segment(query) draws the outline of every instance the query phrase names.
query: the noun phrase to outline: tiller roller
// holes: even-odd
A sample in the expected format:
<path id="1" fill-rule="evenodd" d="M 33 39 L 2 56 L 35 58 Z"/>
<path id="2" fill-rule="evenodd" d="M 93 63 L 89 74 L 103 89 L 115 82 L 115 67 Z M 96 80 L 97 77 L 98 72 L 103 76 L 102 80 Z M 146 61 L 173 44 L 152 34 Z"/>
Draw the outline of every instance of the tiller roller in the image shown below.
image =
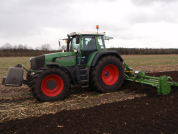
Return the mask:
<path id="1" fill-rule="evenodd" d="M 165 95 L 170 93 L 172 91 L 170 90 L 178 91 L 178 83 L 174 81 L 173 81 L 171 77 L 165 75 L 163 76 L 157 77 L 153 77 L 145 75 L 144 71 L 135 71 L 130 67 L 126 64 L 124 62 L 123 64 L 126 70 L 125 71 L 125 80 L 136 82 L 138 83 L 150 85 L 157 88 L 157 91 L 158 95 Z"/>

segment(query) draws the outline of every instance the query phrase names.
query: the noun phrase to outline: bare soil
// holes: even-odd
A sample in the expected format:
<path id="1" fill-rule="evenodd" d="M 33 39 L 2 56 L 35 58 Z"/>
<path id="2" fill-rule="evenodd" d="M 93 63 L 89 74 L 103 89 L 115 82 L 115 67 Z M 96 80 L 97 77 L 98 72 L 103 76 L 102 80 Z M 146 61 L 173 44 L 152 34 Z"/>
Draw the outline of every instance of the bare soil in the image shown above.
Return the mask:
<path id="1" fill-rule="evenodd" d="M 152 133 L 163 133 L 178 133 L 177 121 L 178 119 L 178 92 L 172 92 L 168 95 L 162 96 L 157 96 L 156 91 L 154 87 L 131 82 L 124 82 L 121 88 L 121 91 L 109 94 L 98 94 L 97 92 L 81 89 L 74 89 L 70 91 L 69 97 L 63 100 L 69 103 L 76 104 L 72 102 L 76 99 L 80 101 L 84 101 L 87 106 L 91 108 L 85 108 L 73 110 L 67 110 L 67 108 L 61 111 L 60 107 L 61 103 L 52 103 L 50 104 L 58 106 L 60 112 L 49 114 L 43 115 L 39 117 L 33 117 L 24 119 L 8 120 L 4 120 L 4 122 L 0 123 L 0 133 L 67 133 L 65 134 L 72 133 L 106 133 L 104 134 L 111 133 Z M 178 82 L 178 71 L 173 71 L 171 72 L 150 73 L 147 75 L 156 76 L 167 75 L 172 77 L 172 79 Z M 8 99 L 1 99 L 1 104 L 9 104 L 13 102 Z M 36 103 L 37 107 L 42 105 L 38 105 L 39 102 L 34 102 L 32 97 L 26 100 L 31 100 L 30 104 Z M 119 100 L 120 96 L 125 96 L 127 94 L 125 98 Z M 49 108 L 48 103 L 43 103 Z M 22 101 L 17 99 L 16 101 L 20 103 Z M 93 108 L 92 105 L 88 106 L 88 104 L 94 104 Z M 110 102 L 109 103 L 108 99 L 113 101 Z M 98 106 L 95 106 L 95 101 Z M 3 109 L 7 108 L 5 105 Z M 82 98 L 84 99 L 80 100 L 80 97 Z M 121 95 L 118 94 L 121 92 Z M 128 99 L 129 97 L 130 94 L 130 99 Z M 78 95 L 80 96 L 78 99 Z M 72 109 L 71 107 L 68 109 Z"/>

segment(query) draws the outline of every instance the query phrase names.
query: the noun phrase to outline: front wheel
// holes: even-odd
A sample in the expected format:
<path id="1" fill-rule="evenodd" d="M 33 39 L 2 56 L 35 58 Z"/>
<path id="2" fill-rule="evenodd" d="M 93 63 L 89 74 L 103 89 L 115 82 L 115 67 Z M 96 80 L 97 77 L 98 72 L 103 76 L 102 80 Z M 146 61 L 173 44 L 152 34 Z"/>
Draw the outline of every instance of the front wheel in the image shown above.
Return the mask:
<path id="1" fill-rule="evenodd" d="M 93 70 L 92 72 L 90 82 L 91 80 L 92 85 L 94 85 L 94 88 L 101 92 L 112 92 L 117 91 L 119 87 L 120 87 L 123 82 L 124 78 L 124 70 L 123 65 L 119 58 L 118 58 L 115 56 L 109 55 L 111 56 L 106 56 L 99 60 L 95 67 L 91 70 Z"/>
<path id="2" fill-rule="evenodd" d="M 32 90 L 34 97 L 38 99 L 40 101 L 56 101 L 64 98 L 67 94 L 70 89 L 70 79 L 68 75 L 65 71 L 60 68 L 56 67 L 44 67 L 40 69 L 39 69 L 36 73 L 32 79 L 32 85 L 31 83 Z"/>

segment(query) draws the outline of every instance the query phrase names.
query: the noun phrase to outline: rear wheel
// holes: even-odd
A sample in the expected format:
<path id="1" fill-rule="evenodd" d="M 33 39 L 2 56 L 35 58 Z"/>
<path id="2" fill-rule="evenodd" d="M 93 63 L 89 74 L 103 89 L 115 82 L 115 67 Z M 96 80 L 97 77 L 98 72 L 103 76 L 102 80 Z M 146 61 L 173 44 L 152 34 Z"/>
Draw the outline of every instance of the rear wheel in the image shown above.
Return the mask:
<path id="1" fill-rule="evenodd" d="M 34 97 L 38 99 L 40 101 L 56 101 L 64 98 L 67 94 L 70 89 L 70 79 L 68 75 L 65 71 L 60 68 L 56 67 L 44 67 L 40 69 L 39 69 L 33 77 L 32 80 L 32 85 L 31 83 L 32 90 Z"/>
<path id="2" fill-rule="evenodd" d="M 119 87 L 120 87 L 123 82 L 124 78 L 124 70 L 123 65 L 119 58 L 115 57 L 117 56 L 106 56 L 101 59 L 100 60 L 93 69 L 91 76 L 91 81 L 95 89 L 96 88 L 98 91 L 103 92 L 112 92 L 117 91 Z"/>

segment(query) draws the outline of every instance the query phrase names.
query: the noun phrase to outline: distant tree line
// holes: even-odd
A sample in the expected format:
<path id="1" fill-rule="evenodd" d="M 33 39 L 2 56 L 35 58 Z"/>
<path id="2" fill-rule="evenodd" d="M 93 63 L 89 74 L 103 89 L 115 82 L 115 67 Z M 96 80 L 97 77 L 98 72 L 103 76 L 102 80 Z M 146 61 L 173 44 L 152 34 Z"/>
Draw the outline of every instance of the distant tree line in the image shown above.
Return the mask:
<path id="1" fill-rule="evenodd" d="M 59 51 L 63 51 L 59 49 L 60 50 L 52 50 L 49 44 L 45 44 L 40 46 L 41 47 L 37 47 L 34 49 L 31 47 L 26 46 L 28 45 L 23 45 L 21 44 L 13 46 L 11 44 L 7 43 L 4 46 L 0 47 L 0 57 L 7 57 L 16 56 L 14 57 L 19 56 L 17 57 L 22 56 L 36 56 L 44 54 L 51 53 Z"/>
<path id="2" fill-rule="evenodd" d="M 118 54 L 127 55 L 142 55 L 157 54 L 178 54 L 178 48 L 167 48 L 169 49 L 159 48 L 160 49 L 156 48 L 157 49 L 153 48 L 109 48 L 106 50 L 114 50 L 118 52 L 120 53 Z"/>
<path id="3" fill-rule="evenodd" d="M 49 44 L 45 44 L 40 46 L 41 47 L 37 47 L 34 49 L 31 47 L 26 46 L 28 45 L 23 45 L 21 44 L 13 46 L 11 44 L 7 43 L 4 46 L 0 47 L 0 57 L 4 57 L 21 56 L 36 56 L 49 53 L 60 52 L 66 48 L 63 44 L 58 50 L 52 50 Z M 107 48 L 107 50 L 114 50 L 118 52 L 123 55 L 139 55 L 156 54 L 178 54 L 178 49 L 176 48 L 165 49 L 161 48 L 160 49 L 144 48 L 123 48 L 119 47 L 121 48 Z"/>

